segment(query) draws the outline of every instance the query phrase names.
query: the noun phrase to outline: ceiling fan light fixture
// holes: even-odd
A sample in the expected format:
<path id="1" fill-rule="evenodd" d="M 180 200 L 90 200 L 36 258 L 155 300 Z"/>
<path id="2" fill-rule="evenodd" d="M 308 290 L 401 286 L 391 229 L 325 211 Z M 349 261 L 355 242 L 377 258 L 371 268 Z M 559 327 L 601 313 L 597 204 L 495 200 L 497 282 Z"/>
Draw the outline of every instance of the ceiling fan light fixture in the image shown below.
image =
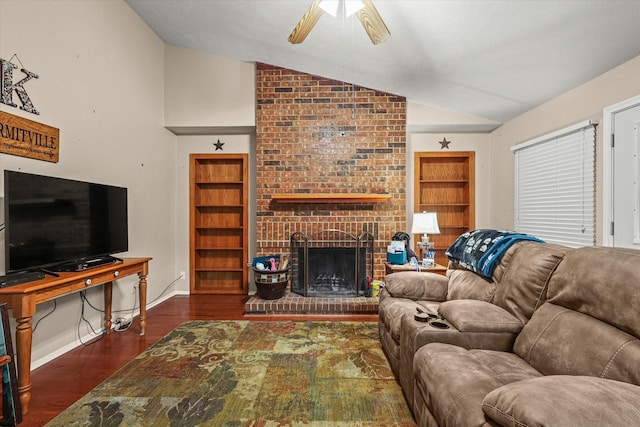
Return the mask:
<path id="1" fill-rule="evenodd" d="M 358 11 L 364 7 L 364 2 L 363 4 L 361 0 L 345 0 L 344 5 L 344 14 L 345 14 L 347 18 L 354 14 L 354 13 L 358 13 Z"/>
<path id="2" fill-rule="evenodd" d="M 339 8 L 341 1 L 344 5 L 344 13 L 345 17 L 349 17 L 356 13 L 364 7 L 364 3 L 360 0 L 321 0 L 318 6 L 324 11 L 334 17 L 337 17 Z"/>
<path id="3" fill-rule="evenodd" d="M 302 43 L 318 21 L 324 10 L 336 18 L 341 5 L 344 18 L 356 14 L 370 39 L 374 45 L 382 43 L 388 39 L 390 35 L 389 31 L 377 10 L 373 4 L 372 0 L 313 0 L 311 5 L 297 24 L 289 36 L 288 41 L 293 44 L 297 44 Z"/>
<path id="4" fill-rule="evenodd" d="M 339 0 L 321 0 L 318 6 L 324 11 L 334 17 L 337 17 L 337 13 L 339 4 Z"/>
<path id="5" fill-rule="evenodd" d="M 363 8 L 364 8 L 364 3 L 360 0 L 345 0 L 345 16 L 348 17 L 356 13 Z"/>

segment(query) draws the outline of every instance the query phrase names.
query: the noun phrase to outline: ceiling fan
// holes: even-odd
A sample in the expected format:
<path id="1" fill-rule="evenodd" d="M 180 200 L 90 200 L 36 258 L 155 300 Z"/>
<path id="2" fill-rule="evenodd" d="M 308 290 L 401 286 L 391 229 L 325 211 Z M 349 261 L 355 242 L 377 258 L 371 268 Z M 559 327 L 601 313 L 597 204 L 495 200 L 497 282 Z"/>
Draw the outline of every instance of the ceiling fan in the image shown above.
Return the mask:
<path id="1" fill-rule="evenodd" d="M 355 1 L 345 0 L 314 0 L 310 6 L 289 36 L 288 41 L 293 44 L 297 44 L 302 43 L 313 28 L 324 11 L 336 17 L 339 3 L 343 5 L 345 16 L 349 16 L 355 12 L 372 42 L 375 45 L 382 43 L 387 40 L 390 35 L 389 31 L 371 0 L 359 0 Z"/>

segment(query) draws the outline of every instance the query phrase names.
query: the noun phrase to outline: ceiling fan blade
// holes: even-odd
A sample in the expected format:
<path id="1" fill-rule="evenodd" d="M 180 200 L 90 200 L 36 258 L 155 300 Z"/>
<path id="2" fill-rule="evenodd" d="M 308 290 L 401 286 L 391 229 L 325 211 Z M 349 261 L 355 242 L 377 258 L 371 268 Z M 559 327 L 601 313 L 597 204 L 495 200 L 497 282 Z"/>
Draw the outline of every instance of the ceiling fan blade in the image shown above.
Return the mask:
<path id="1" fill-rule="evenodd" d="M 390 35 L 389 31 L 377 10 L 371 0 L 362 0 L 365 6 L 358 11 L 357 15 L 365 30 L 369 36 L 373 44 L 376 45 L 382 43 L 388 39 Z"/>
<path id="2" fill-rule="evenodd" d="M 289 36 L 288 41 L 293 44 L 298 44 L 303 42 L 321 16 L 323 11 L 319 6 L 320 0 L 315 0 L 303 16 Z"/>

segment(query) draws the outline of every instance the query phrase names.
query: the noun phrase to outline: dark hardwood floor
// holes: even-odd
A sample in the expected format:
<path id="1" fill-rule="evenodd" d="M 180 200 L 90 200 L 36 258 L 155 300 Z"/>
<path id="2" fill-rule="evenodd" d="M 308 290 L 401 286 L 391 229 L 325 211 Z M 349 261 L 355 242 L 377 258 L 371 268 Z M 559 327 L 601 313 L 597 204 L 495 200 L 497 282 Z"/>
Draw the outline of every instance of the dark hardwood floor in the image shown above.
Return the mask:
<path id="1" fill-rule="evenodd" d="M 185 320 L 336 320 L 377 321 L 377 315 L 265 315 L 244 315 L 244 306 L 247 296 L 230 296 L 199 295 L 195 296 L 176 296 L 149 310 L 147 314 L 146 336 L 139 336 L 139 319 L 135 318 L 131 328 L 124 332 L 114 332 L 94 341 L 88 345 L 77 348 L 57 358 L 32 372 L 32 395 L 29 413 L 25 415 L 20 426 L 42 426 L 120 368 L 126 363 L 145 350 Z"/>

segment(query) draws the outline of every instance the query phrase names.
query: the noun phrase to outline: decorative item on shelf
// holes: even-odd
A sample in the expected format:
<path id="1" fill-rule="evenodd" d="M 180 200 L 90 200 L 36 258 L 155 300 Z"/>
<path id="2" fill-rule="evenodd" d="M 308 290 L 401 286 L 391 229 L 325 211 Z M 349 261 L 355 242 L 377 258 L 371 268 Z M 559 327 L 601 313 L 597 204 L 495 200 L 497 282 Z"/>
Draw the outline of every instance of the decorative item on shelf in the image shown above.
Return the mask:
<path id="1" fill-rule="evenodd" d="M 420 213 L 414 213 L 413 218 L 411 234 L 422 234 L 421 241 L 416 244 L 421 249 L 422 255 L 422 266 L 425 267 L 430 268 L 435 266 L 435 246 L 433 242 L 430 242 L 428 234 L 440 234 L 437 218 L 437 214 L 434 212 L 424 212 Z"/>

